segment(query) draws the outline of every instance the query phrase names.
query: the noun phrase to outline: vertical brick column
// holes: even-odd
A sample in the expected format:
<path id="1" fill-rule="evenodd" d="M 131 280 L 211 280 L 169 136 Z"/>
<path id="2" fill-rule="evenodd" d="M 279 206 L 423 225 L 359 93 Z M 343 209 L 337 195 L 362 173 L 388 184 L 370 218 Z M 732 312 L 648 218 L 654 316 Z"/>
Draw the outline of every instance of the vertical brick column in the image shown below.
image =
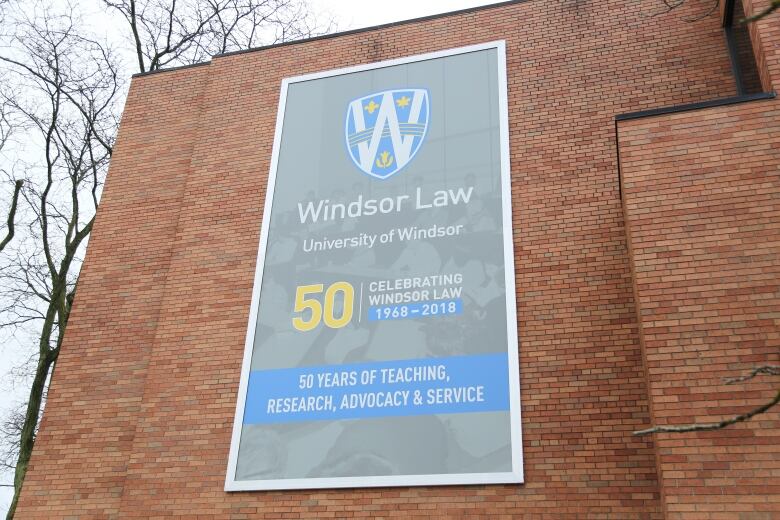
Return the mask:
<path id="1" fill-rule="evenodd" d="M 620 122 L 619 137 L 624 205 L 631 251 L 635 289 L 649 386 L 653 423 L 669 425 L 715 421 L 745 412 L 772 399 L 778 387 L 777 378 L 759 379 L 731 386 L 723 385 L 724 378 L 742 375 L 757 365 L 780 362 L 780 188 L 778 136 L 780 129 L 780 106 L 772 100 Z M 767 519 L 780 515 L 780 419 L 776 410 L 721 431 L 655 435 L 660 481 L 668 519 L 740 518 Z"/>
<path id="2" fill-rule="evenodd" d="M 763 89 L 769 91 L 777 88 L 780 83 L 780 10 L 757 22 L 750 24 L 749 29 Z M 747 18 L 764 10 L 768 4 L 768 0 L 734 0 L 743 2 L 744 11 Z M 733 23 L 740 23 L 736 19 Z"/>

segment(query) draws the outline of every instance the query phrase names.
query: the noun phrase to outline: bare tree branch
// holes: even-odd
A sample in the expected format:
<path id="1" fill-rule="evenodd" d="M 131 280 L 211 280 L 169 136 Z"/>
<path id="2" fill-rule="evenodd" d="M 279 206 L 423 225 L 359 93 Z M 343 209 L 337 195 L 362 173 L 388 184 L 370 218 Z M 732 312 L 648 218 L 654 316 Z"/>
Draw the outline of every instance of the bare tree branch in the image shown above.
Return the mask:
<path id="1" fill-rule="evenodd" d="M 319 28 L 305 0 L 102 0 L 105 7 L 122 15 L 128 26 L 138 65 L 139 72 L 153 71 L 168 66 L 193 64 L 207 60 L 213 55 L 247 48 L 257 44 L 259 39 L 266 43 L 272 43 L 311 36 L 332 30 L 332 23 Z"/>
<path id="2" fill-rule="evenodd" d="M 675 426 L 657 426 L 643 430 L 633 432 L 633 434 L 639 436 L 657 433 L 681 433 L 697 431 L 705 431 L 722 429 L 735 424 L 749 420 L 755 416 L 766 412 L 779 403 L 780 403 L 780 389 L 772 400 L 745 413 L 726 419 L 717 422 L 707 423 L 693 423 L 685 425 Z M 780 366 L 763 365 L 755 368 L 749 373 L 742 376 L 726 379 L 723 383 L 728 385 L 746 381 L 754 378 L 759 375 L 780 375 Z"/>
<path id="3" fill-rule="evenodd" d="M 681 8 L 687 3 L 691 3 L 687 0 L 660 0 L 661 8 L 653 11 L 650 16 L 654 17 L 664 15 Z M 688 22 L 695 22 L 703 19 L 709 16 L 718 9 L 721 0 L 710 0 L 710 4 L 702 13 L 682 18 Z"/>
<path id="4" fill-rule="evenodd" d="M 14 224 L 16 215 L 19 196 L 24 182 L 23 180 L 16 180 L 12 200 L 7 219 L 7 233 L 0 243 L 0 251 L 3 251 L 9 242 L 13 239 L 15 232 L 15 228 Z"/>
<path id="5" fill-rule="evenodd" d="M 726 379 L 723 384 L 729 385 L 734 384 L 755 378 L 758 375 L 767 375 L 780 376 L 780 366 L 766 365 L 755 367 L 752 371 L 745 375 Z"/>
<path id="6" fill-rule="evenodd" d="M 767 7 L 753 15 L 739 20 L 739 23 L 744 24 L 756 22 L 764 18 L 780 8 L 780 0 L 772 0 Z M 654 12 L 651 16 L 657 16 L 662 15 L 683 7 L 686 3 L 690 3 L 689 0 L 661 0 L 658 2 L 664 6 L 661 9 Z M 720 4 L 720 0 L 712 0 L 712 4 L 702 14 L 685 18 L 686 21 L 693 22 L 707 17 L 711 14 L 716 11 Z"/>
<path id="7" fill-rule="evenodd" d="M 780 8 L 780 0 L 772 0 L 770 4 L 763 10 L 749 17 L 745 18 L 740 21 L 743 23 L 750 23 L 758 21 L 762 19 L 775 11 Z"/>
<path id="8" fill-rule="evenodd" d="M 0 454 L 0 467 L 10 470 L 14 470 L 19 453 L 19 441 L 25 417 L 23 406 L 15 406 L 0 424 L 0 436 L 9 441 Z"/>

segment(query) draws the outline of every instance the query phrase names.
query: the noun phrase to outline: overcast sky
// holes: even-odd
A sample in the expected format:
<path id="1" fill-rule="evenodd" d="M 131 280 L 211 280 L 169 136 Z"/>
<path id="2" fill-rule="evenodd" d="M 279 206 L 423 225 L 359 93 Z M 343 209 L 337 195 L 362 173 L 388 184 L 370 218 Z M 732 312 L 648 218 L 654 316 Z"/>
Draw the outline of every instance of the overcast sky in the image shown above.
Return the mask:
<path id="1" fill-rule="evenodd" d="M 388 23 L 498 2 L 491 0 L 377 0 L 370 1 L 362 0 L 309 0 L 316 11 L 327 13 L 334 18 L 339 31 L 355 29 Z M 7 376 L 10 369 L 24 362 L 29 353 L 20 348 L 18 344 L 7 344 L 0 347 L 0 416 L 4 416 L 9 407 L 23 400 L 27 389 L 11 385 Z M 0 487 L 0 513 L 4 519 L 12 495 L 12 488 Z M 12 483 L 13 475 L 0 473 L 0 484 Z M 96 18 L 95 25 L 100 26 L 102 21 Z"/>

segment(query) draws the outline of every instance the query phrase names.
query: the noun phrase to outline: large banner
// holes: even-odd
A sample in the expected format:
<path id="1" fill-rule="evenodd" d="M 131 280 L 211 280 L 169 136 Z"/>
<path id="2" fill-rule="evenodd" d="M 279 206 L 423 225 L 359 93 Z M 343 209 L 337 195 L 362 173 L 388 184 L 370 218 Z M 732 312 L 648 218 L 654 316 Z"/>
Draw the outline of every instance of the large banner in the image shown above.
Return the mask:
<path id="1" fill-rule="evenodd" d="M 283 80 L 226 486 L 228 491 L 245 490 L 522 482 L 520 400 L 510 194 L 506 80 L 504 42 L 485 44 Z"/>

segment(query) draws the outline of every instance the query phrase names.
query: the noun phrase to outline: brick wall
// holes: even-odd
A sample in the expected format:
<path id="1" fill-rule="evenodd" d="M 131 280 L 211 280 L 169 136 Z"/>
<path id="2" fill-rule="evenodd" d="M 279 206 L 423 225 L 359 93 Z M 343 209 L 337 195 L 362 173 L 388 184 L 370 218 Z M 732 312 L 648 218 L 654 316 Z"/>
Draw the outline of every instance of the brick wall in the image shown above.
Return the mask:
<path id="1" fill-rule="evenodd" d="M 634 276 L 654 420 L 661 424 L 712 422 L 743 413 L 772 399 L 777 391 L 776 377 L 731 386 L 723 385 L 724 378 L 746 374 L 756 365 L 780 363 L 780 150 L 776 144 L 780 125 L 780 108 L 771 100 L 629 121 L 619 123 L 619 142 L 626 218 L 632 253 Z M 780 485 L 773 478 L 780 474 L 780 420 L 774 411 L 723 431 L 656 436 L 661 484 L 669 518 L 737 518 L 776 518 L 780 513 Z"/>
<path id="2" fill-rule="evenodd" d="M 653 422 L 669 425 L 716 421 L 746 412 L 772 399 L 777 391 L 777 378 L 759 379 L 736 385 L 724 385 L 724 379 L 748 373 L 754 366 L 780 363 L 780 215 L 780 154 L 776 137 L 780 127 L 780 110 L 775 99 L 620 122 L 618 128 L 623 200 Z M 656 435 L 660 488 L 667 518 L 774 518 L 780 515 L 780 488 L 773 480 L 780 472 L 780 421 L 774 411 L 724 431 Z M 780 38 L 775 17 L 749 26 L 763 86 L 768 89 L 780 79 Z M 746 0 L 744 9 L 749 15 L 766 4 Z"/>
<path id="3" fill-rule="evenodd" d="M 619 113 L 734 95 L 734 84 L 717 16 L 689 23 L 684 12 L 655 17 L 633 4 L 612 0 L 603 2 L 525 2 L 216 59 L 207 66 L 135 78 L 72 317 L 18 511 L 18 518 L 213 517 L 437 517 L 661 518 L 663 514 L 653 440 L 630 435 L 651 422 L 618 182 L 614 116 Z M 280 85 L 283 77 L 500 39 L 507 41 L 511 157 L 526 484 L 519 486 L 471 486 L 276 492 L 224 493 L 223 487 Z"/>

